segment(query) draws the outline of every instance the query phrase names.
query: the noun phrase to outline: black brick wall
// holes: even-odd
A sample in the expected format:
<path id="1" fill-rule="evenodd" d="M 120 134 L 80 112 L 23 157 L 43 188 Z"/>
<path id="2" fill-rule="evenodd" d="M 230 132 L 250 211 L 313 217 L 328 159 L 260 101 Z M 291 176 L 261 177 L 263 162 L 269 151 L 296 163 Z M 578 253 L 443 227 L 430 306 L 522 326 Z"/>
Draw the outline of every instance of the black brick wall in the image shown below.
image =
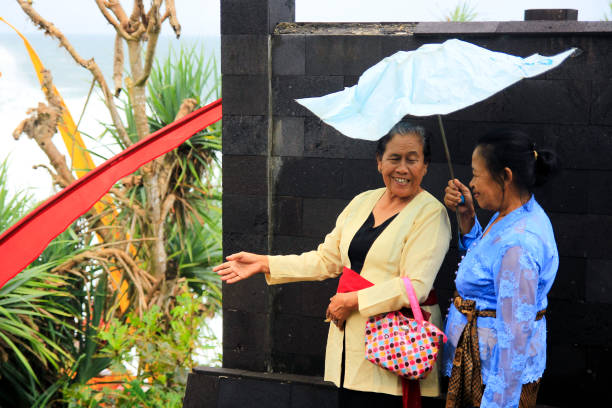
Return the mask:
<path id="1" fill-rule="evenodd" d="M 352 85 L 366 68 L 399 50 L 412 50 L 425 43 L 457 37 L 494 50 L 527 57 L 534 52 L 551 55 L 576 45 L 584 53 L 541 77 L 525 80 L 480 103 L 443 118 L 457 173 L 462 180 L 469 180 L 471 152 L 477 137 L 493 127 L 509 125 L 529 132 L 540 146 L 554 147 L 560 155 L 563 172 L 535 196 L 551 216 L 561 257 L 557 279 L 549 296 L 548 327 L 548 363 L 538 403 L 564 407 L 584 405 L 584 396 L 612 402 L 606 387 L 612 379 L 610 373 L 612 333 L 612 189 L 612 30 L 591 23 L 521 22 L 448 25 L 441 23 L 419 23 L 414 35 L 362 35 L 270 34 L 277 21 L 293 21 L 293 0 L 222 0 L 223 148 L 223 218 L 225 255 L 241 250 L 285 255 L 314 249 L 334 225 L 337 214 L 354 194 L 383 185 L 374 163 L 374 143 L 350 139 L 338 133 L 295 102 L 295 98 L 324 95 Z M 322 376 L 327 325 L 323 320 L 325 308 L 337 282 L 315 282 L 268 287 L 262 279 L 254 279 L 232 286 L 224 286 L 224 368 Z M 433 161 L 423 185 L 439 199 L 449 176 L 435 118 L 414 118 L 432 132 Z M 457 266 L 456 239 L 435 282 L 443 308 L 447 307 Z M 284 401 L 287 392 L 279 389 L 278 401 Z M 233 392 L 229 381 L 221 394 Z M 491 215 L 481 211 L 478 216 L 485 221 Z"/>

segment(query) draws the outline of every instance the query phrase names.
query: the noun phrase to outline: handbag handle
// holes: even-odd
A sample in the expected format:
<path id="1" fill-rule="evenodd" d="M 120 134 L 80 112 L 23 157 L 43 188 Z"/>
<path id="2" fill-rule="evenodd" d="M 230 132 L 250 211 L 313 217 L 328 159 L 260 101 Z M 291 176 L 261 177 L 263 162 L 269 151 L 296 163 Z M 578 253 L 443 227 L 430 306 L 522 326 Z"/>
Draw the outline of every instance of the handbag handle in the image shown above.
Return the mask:
<path id="1" fill-rule="evenodd" d="M 419 327 L 422 326 L 423 321 L 423 317 L 419 303 L 410 280 L 407 276 L 402 278 L 410 302 L 410 306 L 414 317 Z"/>

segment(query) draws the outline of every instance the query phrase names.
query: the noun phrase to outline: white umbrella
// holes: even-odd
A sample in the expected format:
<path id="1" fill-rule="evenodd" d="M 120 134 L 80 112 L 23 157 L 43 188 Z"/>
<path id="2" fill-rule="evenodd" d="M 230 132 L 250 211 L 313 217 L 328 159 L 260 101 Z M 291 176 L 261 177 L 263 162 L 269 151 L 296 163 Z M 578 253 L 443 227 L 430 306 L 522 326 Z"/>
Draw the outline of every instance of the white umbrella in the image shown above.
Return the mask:
<path id="1" fill-rule="evenodd" d="M 384 59 L 364 72 L 356 85 L 338 92 L 319 97 L 298 99 L 297 102 L 309 109 L 326 123 L 332 126 L 348 137 L 369 140 L 377 140 L 384 135 L 405 115 L 423 116 L 438 115 L 439 121 L 452 179 L 454 177 L 446 139 L 440 116 L 469 106 L 487 98 L 524 78 L 536 76 L 556 67 L 577 50 L 573 48 L 551 57 L 537 54 L 524 58 L 489 50 L 455 38 L 440 44 L 426 44 L 413 51 L 400 51 Z"/>

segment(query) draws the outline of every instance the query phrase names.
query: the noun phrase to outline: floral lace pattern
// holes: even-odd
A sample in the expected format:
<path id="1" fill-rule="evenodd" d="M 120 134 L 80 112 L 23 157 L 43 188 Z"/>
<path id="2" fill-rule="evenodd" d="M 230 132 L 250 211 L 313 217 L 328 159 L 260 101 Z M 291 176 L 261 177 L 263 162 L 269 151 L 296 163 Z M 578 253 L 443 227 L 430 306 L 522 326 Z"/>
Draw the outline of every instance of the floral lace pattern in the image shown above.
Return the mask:
<path id="1" fill-rule="evenodd" d="M 462 238 L 460 245 L 467 251 L 458 269 L 455 283 L 461 298 L 475 300 L 477 310 L 496 310 L 496 318 L 479 317 L 477 322 L 483 382 L 485 387 L 481 408 L 493 407 L 498 408 L 518 406 L 522 385 L 535 381 L 542 376 L 546 363 L 546 319 L 535 320 L 537 312 L 547 308 L 547 296 L 556 275 L 559 260 L 551 223 L 533 196 L 525 205 L 510 213 L 491 228 L 488 234 L 483 238 L 483 230 L 477 219 L 472 230 Z M 450 377 L 456 345 L 467 320 L 452 304 L 446 320 L 445 332 L 448 337 L 443 356 L 443 372 Z M 499 215 L 495 213 L 490 222 L 494 222 Z"/>

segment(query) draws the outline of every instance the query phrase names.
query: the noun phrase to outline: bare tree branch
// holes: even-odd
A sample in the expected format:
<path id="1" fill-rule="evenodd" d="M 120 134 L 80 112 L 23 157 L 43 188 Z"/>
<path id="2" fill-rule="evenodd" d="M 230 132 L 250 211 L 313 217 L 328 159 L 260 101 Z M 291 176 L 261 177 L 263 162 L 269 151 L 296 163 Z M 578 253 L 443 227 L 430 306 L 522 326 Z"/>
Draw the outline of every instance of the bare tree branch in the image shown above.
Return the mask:
<path id="1" fill-rule="evenodd" d="M 115 90 L 114 95 L 116 97 L 118 97 L 121 91 L 122 85 L 123 71 L 124 63 L 123 42 L 121 35 L 117 32 L 115 40 L 114 52 L 113 73 L 113 78 Z"/>
<path id="2" fill-rule="evenodd" d="M 148 24 L 146 18 L 146 14 L 144 5 L 143 0 L 135 0 L 133 9 L 132 14 L 130 17 L 130 21 L 134 22 L 140 20 L 143 26 L 147 26 Z"/>
<path id="3" fill-rule="evenodd" d="M 147 15 L 148 19 L 147 34 L 149 38 L 146 50 L 144 66 L 140 77 L 134 77 L 137 78 L 134 85 L 135 87 L 142 86 L 146 83 L 150 74 L 152 67 L 158 39 L 161 29 L 160 9 L 161 5 L 161 0 L 154 0 L 150 9 Z"/>
<path id="4" fill-rule="evenodd" d="M 128 33 L 123 27 L 111 14 L 108 10 L 106 5 L 105 5 L 103 0 L 95 0 L 96 3 L 101 12 L 106 19 L 115 29 L 118 35 L 126 39 L 133 39 L 132 35 Z"/>
<path id="5" fill-rule="evenodd" d="M 113 99 L 113 96 L 100 69 L 93 59 L 86 60 L 81 57 L 60 30 L 59 30 L 51 23 L 42 18 L 33 8 L 28 0 L 17 0 L 19 4 L 24 11 L 30 18 L 34 24 L 51 36 L 57 39 L 62 47 L 66 49 L 72 57 L 77 63 L 90 71 L 101 87 L 114 124 L 121 139 L 126 146 L 130 146 L 132 143 L 128 136 L 120 116 Z"/>
<path id="6" fill-rule="evenodd" d="M 177 39 L 181 36 L 181 26 L 178 20 L 176 13 L 175 0 L 166 0 L 166 12 L 163 18 L 162 17 L 162 22 L 169 17 L 169 21 L 176 35 Z"/>
<path id="7" fill-rule="evenodd" d="M 43 103 L 39 103 L 38 107 L 30 109 L 27 112 L 31 117 L 24 119 L 18 126 L 13 133 L 14 138 L 17 140 L 22 133 L 26 134 L 37 143 L 47 156 L 56 172 L 57 177 L 55 181 L 64 187 L 70 184 L 75 179 L 67 164 L 65 156 L 60 152 L 52 141 L 52 137 L 57 131 L 57 126 L 61 119 L 62 111 L 62 106 L 61 101 L 53 92 L 53 84 L 51 74 L 46 70 L 42 70 L 43 82 L 42 87 L 49 105 Z"/>
<path id="8" fill-rule="evenodd" d="M 135 31 L 130 25 L 130 21 L 122 6 L 121 5 L 119 0 L 109 0 L 105 3 L 105 7 L 111 10 L 116 17 L 120 24 L 127 32 L 131 34 Z"/>

